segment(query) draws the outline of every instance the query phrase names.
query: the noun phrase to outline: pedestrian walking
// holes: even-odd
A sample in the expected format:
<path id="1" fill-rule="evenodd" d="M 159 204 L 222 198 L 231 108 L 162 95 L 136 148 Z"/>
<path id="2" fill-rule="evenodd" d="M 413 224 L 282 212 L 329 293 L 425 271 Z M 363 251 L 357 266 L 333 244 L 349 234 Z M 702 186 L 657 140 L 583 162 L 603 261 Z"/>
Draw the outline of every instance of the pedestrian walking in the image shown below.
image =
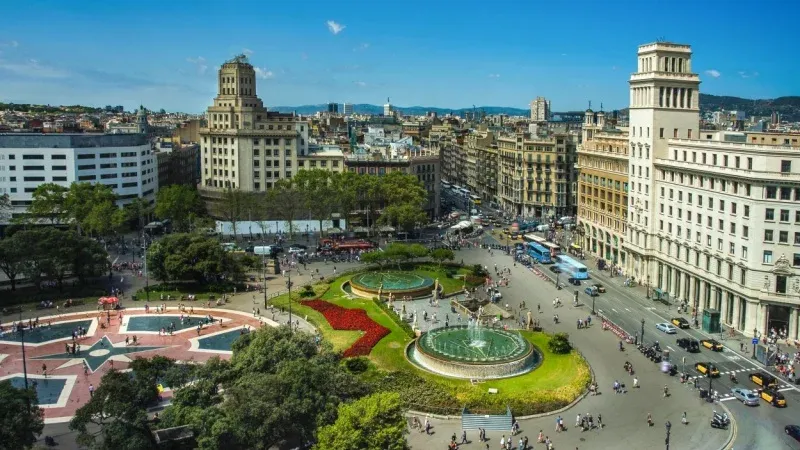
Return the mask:
<path id="1" fill-rule="evenodd" d="M 90 383 L 89 388 L 90 398 L 93 397 L 94 390 L 94 386 L 91 384 Z"/>
<path id="2" fill-rule="evenodd" d="M 598 428 L 601 429 L 603 428 L 602 418 L 601 414 L 598 414 L 597 419 L 598 424 Z"/>
<path id="3" fill-rule="evenodd" d="M 682 423 L 682 424 L 686 425 L 688 424 L 687 413 L 685 412 L 683 412 L 681 421 Z"/>
<path id="4" fill-rule="evenodd" d="M 466 430 L 462 430 L 461 441 L 460 443 L 463 444 L 467 444 L 467 435 Z"/>

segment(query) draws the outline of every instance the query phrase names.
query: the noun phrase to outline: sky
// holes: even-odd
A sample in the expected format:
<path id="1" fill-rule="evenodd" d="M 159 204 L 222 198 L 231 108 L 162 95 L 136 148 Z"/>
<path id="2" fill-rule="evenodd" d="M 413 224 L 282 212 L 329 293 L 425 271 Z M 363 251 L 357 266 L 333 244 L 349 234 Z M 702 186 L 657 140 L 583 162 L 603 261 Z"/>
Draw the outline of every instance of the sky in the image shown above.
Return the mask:
<path id="1" fill-rule="evenodd" d="M 711 0 L 574 0 L 567 2 L 534 0 L 478 1 L 474 0 L 332 1 L 215 0 L 63 1 L 31 0 L 6 4 L 0 15 L 0 101 L 17 103 L 111 105 L 199 113 L 213 102 L 218 65 L 238 54 L 246 54 L 259 74 L 257 92 L 267 107 L 341 102 L 383 104 L 389 97 L 393 105 L 456 108 L 476 106 L 507 106 L 524 108 L 539 95 L 550 99 L 553 111 L 583 110 L 591 100 L 595 110 L 602 103 L 606 110 L 627 107 L 629 74 L 635 70 L 637 46 L 661 39 L 693 46 L 693 70 L 701 75 L 701 92 L 758 99 L 800 94 L 800 61 L 796 56 L 795 18 L 800 17 L 800 1 L 760 0 L 755 2 Z"/>

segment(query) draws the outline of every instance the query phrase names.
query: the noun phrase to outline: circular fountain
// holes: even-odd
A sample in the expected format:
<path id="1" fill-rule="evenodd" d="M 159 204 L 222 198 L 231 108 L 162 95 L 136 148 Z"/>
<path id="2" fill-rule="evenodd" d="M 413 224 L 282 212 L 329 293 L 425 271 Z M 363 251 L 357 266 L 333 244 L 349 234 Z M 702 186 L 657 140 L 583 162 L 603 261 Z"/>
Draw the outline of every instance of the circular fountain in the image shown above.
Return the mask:
<path id="1" fill-rule="evenodd" d="M 408 359 L 417 366 L 438 374 L 455 378 L 482 379 L 501 378 L 514 376 L 531 371 L 542 361 L 540 352 L 518 332 L 485 327 L 472 320 L 468 325 L 435 329 L 425 333 L 407 347 L 406 352 Z"/>
<path id="2" fill-rule="evenodd" d="M 349 282 L 344 288 L 361 297 L 370 298 L 378 296 L 385 296 L 391 294 L 395 298 L 401 298 L 405 296 L 418 297 L 431 295 L 435 286 L 435 282 L 431 278 L 411 272 L 365 272 L 354 275 Z"/>

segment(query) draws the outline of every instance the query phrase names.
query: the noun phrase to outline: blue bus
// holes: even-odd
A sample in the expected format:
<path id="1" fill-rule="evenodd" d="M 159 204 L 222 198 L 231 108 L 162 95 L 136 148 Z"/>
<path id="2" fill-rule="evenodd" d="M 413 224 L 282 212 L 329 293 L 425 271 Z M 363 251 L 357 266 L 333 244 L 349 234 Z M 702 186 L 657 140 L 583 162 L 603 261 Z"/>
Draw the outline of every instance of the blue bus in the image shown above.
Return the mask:
<path id="1" fill-rule="evenodd" d="M 540 263 L 544 264 L 548 264 L 552 263 L 551 254 L 550 250 L 546 248 L 538 243 L 534 242 L 530 242 L 527 244 L 528 248 L 528 255 L 536 260 Z"/>
<path id="2" fill-rule="evenodd" d="M 588 270 L 585 265 L 566 255 L 562 254 L 555 256 L 555 262 L 561 271 L 573 278 L 580 280 L 585 280 L 589 278 L 588 274 Z"/>

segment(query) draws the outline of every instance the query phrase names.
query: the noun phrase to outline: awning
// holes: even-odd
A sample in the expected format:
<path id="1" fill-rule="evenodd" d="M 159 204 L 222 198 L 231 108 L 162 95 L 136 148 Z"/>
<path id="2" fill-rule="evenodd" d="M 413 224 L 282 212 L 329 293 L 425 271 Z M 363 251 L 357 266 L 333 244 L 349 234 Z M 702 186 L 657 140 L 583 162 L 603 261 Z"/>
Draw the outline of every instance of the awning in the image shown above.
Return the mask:
<path id="1" fill-rule="evenodd" d="M 326 229 L 327 233 L 334 234 L 342 233 L 343 232 L 340 228 L 334 227 L 327 230 Z"/>
<path id="2" fill-rule="evenodd" d="M 576 244 L 572 244 L 571 247 L 573 249 L 578 250 L 582 249 L 580 248 L 582 247 Z"/>
<path id="3" fill-rule="evenodd" d="M 395 228 L 391 226 L 384 226 L 380 228 L 381 233 L 382 232 L 394 232 L 395 230 Z"/>
<path id="4" fill-rule="evenodd" d="M 118 303 L 119 299 L 116 297 L 103 297 L 99 298 L 98 303 L 100 305 L 107 304 L 111 304 Z"/>

